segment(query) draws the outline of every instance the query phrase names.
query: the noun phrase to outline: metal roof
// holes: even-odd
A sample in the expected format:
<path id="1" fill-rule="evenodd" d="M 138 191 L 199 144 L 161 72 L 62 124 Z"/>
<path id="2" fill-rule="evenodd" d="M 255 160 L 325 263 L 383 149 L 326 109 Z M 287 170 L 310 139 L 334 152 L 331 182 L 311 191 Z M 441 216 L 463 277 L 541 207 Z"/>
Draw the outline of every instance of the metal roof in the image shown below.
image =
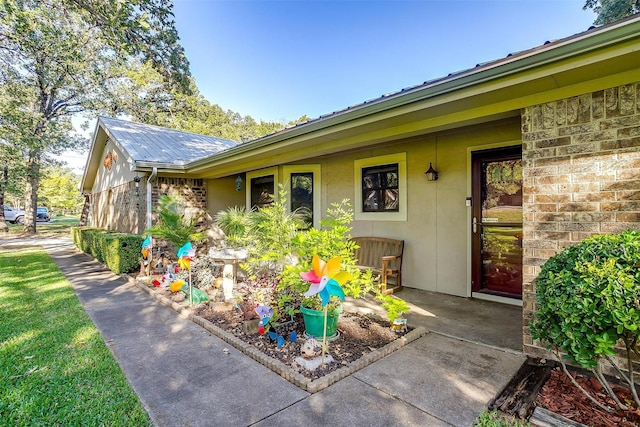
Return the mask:
<path id="1" fill-rule="evenodd" d="M 214 137 L 191 133 L 118 119 L 102 116 L 97 119 L 111 140 L 127 152 L 134 162 L 147 162 L 177 165 L 183 165 L 236 146 L 240 142 Z"/>

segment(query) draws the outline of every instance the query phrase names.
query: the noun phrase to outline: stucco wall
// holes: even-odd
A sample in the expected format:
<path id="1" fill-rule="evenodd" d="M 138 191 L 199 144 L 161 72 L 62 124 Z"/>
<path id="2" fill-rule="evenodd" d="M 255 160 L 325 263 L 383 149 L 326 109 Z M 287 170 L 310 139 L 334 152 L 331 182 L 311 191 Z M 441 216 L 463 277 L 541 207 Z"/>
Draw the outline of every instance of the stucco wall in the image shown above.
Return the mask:
<path id="1" fill-rule="evenodd" d="M 523 283 L 524 350 L 529 354 L 543 353 L 542 349 L 533 342 L 526 327 L 535 308 L 535 288 L 533 281 L 545 261 L 566 246 L 596 234 L 620 232 L 626 229 L 640 229 L 640 82 L 526 108 L 522 111 L 524 195 L 523 203 L 525 220 L 523 246 L 524 279 Z"/>
<path id="2" fill-rule="evenodd" d="M 403 265 L 403 281 L 406 286 L 461 296 L 469 296 L 470 288 L 468 274 L 470 266 L 469 255 L 469 234 L 470 208 L 465 206 L 465 198 L 469 196 L 470 168 L 468 161 L 469 149 L 504 144 L 520 144 L 520 118 L 510 119 L 461 129 L 454 132 L 441 133 L 383 144 L 375 147 L 328 156 L 308 159 L 297 163 L 321 165 L 322 213 L 332 203 L 341 201 L 346 198 L 355 204 L 354 165 L 355 160 L 406 152 L 407 170 L 407 221 L 395 221 L 356 220 L 353 224 L 352 236 L 374 236 L 396 238 L 405 240 L 405 249 Z M 428 182 L 424 174 L 430 163 L 441 173 L 438 182 Z M 210 191 L 219 187 L 235 188 L 230 184 L 217 179 L 215 184 L 209 184 Z M 216 198 L 211 194 L 210 199 Z"/>

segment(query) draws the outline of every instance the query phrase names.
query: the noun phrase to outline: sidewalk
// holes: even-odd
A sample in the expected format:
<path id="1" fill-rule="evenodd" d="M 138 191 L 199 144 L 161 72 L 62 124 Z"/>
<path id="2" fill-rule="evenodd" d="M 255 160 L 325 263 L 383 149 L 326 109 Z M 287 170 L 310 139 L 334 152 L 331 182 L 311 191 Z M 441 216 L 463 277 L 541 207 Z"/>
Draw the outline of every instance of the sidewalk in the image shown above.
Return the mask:
<path id="1" fill-rule="evenodd" d="M 374 426 L 414 425 L 419 426 L 470 426 L 495 394 L 503 388 L 525 359 L 524 355 L 488 347 L 435 333 L 430 333 L 386 357 L 317 393 L 311 394 L 298 388 L 268 369 L 157 301 L 72 246 L 69 239 L 28 239 L 45 248 L 70 282 L 84 307 L 102 335 L 156 427 L 192 426 L 306 426 L 311 424 L 345 426 L 361 425 Z M 2 238 L 0 249 L 27 242 Z"/>

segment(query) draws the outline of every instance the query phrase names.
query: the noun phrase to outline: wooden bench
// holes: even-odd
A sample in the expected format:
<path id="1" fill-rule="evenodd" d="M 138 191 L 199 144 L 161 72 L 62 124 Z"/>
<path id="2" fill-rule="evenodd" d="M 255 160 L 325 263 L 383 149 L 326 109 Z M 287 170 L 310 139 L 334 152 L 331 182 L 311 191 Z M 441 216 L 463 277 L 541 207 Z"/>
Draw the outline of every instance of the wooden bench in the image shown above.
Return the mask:
<path id="1" fill-rule="evenodd" d="M 355 256 L 358 261 L 357 267 L 362 270 L 370 270 L 378 274 L 383 293 L 389 294 L 402 289 L 401 272 L 404 243 L 404 241 L 400 240 L 376 237 L 355 237 L 351 239 L 360 247 L 355 252 Z M 391 276 L 394 280 L 393 286 L 390 287 L 388 280 Z"/>

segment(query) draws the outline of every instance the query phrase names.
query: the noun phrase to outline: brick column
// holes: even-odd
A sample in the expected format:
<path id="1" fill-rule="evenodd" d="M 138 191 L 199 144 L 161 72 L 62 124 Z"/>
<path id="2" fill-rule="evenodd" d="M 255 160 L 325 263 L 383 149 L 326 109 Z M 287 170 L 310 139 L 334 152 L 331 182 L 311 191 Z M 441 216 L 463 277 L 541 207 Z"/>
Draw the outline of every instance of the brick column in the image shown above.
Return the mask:
<path id="1" fill-rule="evenodd" d="M 523 200 L 524 222 L 523 255 L 523 292 L 524 352 L 531 354 L 543 354 L 541 347 L 532 341 L 527 325 L 535 309 L 535 288 L 533 281 L 539 272 L 539 268 L 547 259 L 567 246 L 596 234 L 614 233 L 629 229 L 640 230 L 640 83 L 635 83 L 525 108 L 522 112 L 523 156 Z"/>

